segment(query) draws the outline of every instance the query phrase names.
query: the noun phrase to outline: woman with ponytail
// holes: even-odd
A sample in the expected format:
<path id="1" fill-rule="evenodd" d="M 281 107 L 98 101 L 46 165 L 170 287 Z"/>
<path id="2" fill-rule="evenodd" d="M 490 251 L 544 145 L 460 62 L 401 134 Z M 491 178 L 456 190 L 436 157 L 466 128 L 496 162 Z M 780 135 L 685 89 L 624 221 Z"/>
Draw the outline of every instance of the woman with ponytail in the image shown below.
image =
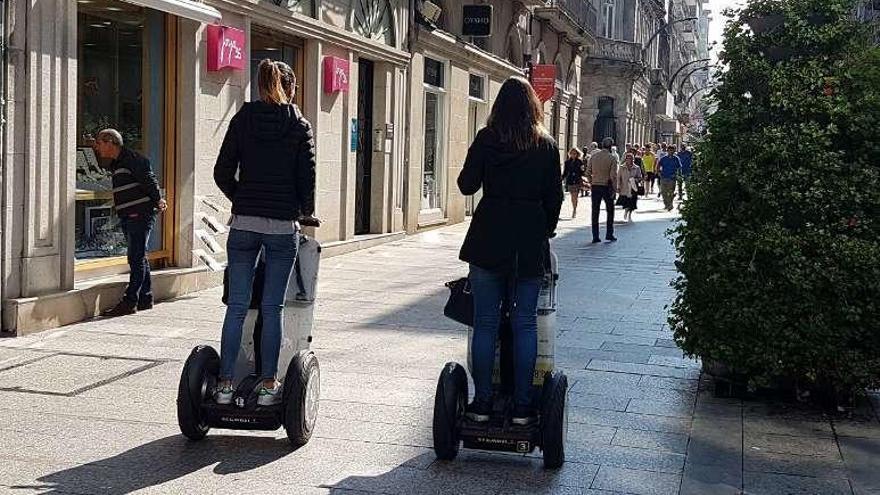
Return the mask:
<path id="1" fill-rule="evenodd" d="M 266 268 L 260 309 L 263 321 L 260 370 L 263 382 L 258 398 L 259 405 L 272 405 L 281 401 L 281 388 L 276 378 L 282 331 L 282 314 L 287 286 L 297 252 L 297 218 L 314 214 L 315 176 L 314 142 L 310 125 L 294 102 L 296 77 L 288 65 L 266 59 L 259 63 L 257 82 L 261 100 L 246 103 L 231 120 L 214 168 L 215 183 L 232 203 L 232 215 L 227 243 L 229 284 L 227 307 L 222 333 L 220 382 L 215 393 L 216 403 L 227 404 L 232 401 L 235 362 L 240 348 L 243 323 L 250 305 L 256 264 L 262 250 L 265 257 Z"/>

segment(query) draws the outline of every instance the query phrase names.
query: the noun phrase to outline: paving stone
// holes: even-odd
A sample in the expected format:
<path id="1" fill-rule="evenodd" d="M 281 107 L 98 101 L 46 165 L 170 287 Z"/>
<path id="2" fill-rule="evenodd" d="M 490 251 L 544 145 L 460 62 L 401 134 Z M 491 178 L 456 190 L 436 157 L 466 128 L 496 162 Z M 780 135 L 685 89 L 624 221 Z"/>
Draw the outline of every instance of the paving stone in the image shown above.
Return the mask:
<path id="1" fill-rule="evenodd" d="M 880 423 L 875 419 L 871 420 L 833 420 L 834 432 L 841 437 L 848 437 L 880 439 Z"/>
<path id="2" fill-rule="evenodd" d="M 681 474 L 684 464 L 685 456 L 679 454 L 627 447 L 612 446 L 594 447 L 566 452 L 566 457 L 572 460 L 584 463 L 622 467 L 630 469 Z"/>
<path id="3" fill-rule="evenodd" d="M 569 407 L 569 422 L 625 428 L 678 433 L 686 433 L 690 431 L 691 425 L 691 417 L 678 417 L 662 416 L 586 408 Z"/>
<path id="4" fill-rule="evenodd" d="M 838 440 L 840 448 L 848 473 L 856 492 L 868 494 L 880 493 L 880 438 L 862 438 L 840 437 Z"/>
<path id="5" fill-rule="evenodd" d="M 840 478 L 848 478 L 846 467 L 841 456 L 821 456 L 799 455 L 761 451 L 746 449 L 743 455 L 743 468 L 748 471 L 774 473 L 813 477 Z"/>
<path id="6" fill-rule="evenodd" d="M 806 437 L 832 437 L 834 434 L 829 421 L 799 421 L 788 419 L 769 417 L 758 417 L 749 415 L 743 418 L 744 429 L 747 434 L 758 434 L 765 433 Z"/>
<path id="7" fill-rule="evenodd" d="M 632 399 L 627 407 L 626 411 L 636 413 L 683 417 L 691 417 L 693 410 L 693 400 L 688 401 L 684 401 L 679 398 L 673 398 L 664 400 L 652 399 Z"/>
<path id="8" fill-rule="evenodd" d="M 693 424 L 687 450 L 688 461 L 696 464 L 718 466 L 730 469 L 741 470 L 743 453 L 742 444 L 742 423 L 738 420 L 695 418 Z"/>
<path id="9" fill-rule="evenodd" d="M 630 401 L 628 397 L 615 397 L 593 394 L 581 394 L 573 391 L 568 393 L 567 402 L 568 406 L 600 409 L 618 411 L 625 411 Z"/>
<path id="10" fill-rule="evenodd" d="M 676 493 L 680 486 L 681 474 L 661 473 L 620 468 L 608 466 L 602 466 L 593 482 L 592 489 L 610 490 L 642 495 L 665 495 Z"/>
<path id="11" fill-rule="evenodd" d="M 644 387 L 659 388 L 666 388 L 678 390 L 682 390 L 697 393 L 698 381 L 694 380 L 652 376 L 648 375 L 643 375 L 639 381 L 639 385 Z"/>
<path id="12" fill-rule="evenodd" d="M 660 432 L 644 430 L 619 429 L 614 437 L 612 444 L 627 447 L 632 447 L 684 454 L 686 453 L 688 441 L 688 435 L 664 432 Z"/>
<path id="13" fill-rule="evenodd" d="M 705 465 L 694 463 L 689 460 L 685 466 L 681 487 L 679 495 L 742 495 L 742 489 L 743 477 L 741 469 L 712 465 Z"/>
<path id="14" fill-rule="evenodd" d="M 778 474 L 745 472 L 744 477 L 744 492 L 750 495 L 777 495 L 781 494 L 790 495 L 851 495 L 852 491 L 849 482 L 843 479 L 828 479 L 794 476 Z"/>
<path id="15" fill-rule="evenodd" d="M 746 452 L 754 451 L 809 456 L 839 457 L 839 450 L 833 438 L 827 437 L 804 437 L 763 433 L 756 433 L 746 432 L 744 438 L 744 448 Z"/>
<path id="16" fill-rule="evenodd" d="M 696 379 L 699 375 L 699 370 L 677 368 L 644 364 L 618 363 L 610 361 L 592 360 L 587 368 L 593 370 L 618 372 L 645 375 L 662 376 L 676 378 L 685 378 Z"/>

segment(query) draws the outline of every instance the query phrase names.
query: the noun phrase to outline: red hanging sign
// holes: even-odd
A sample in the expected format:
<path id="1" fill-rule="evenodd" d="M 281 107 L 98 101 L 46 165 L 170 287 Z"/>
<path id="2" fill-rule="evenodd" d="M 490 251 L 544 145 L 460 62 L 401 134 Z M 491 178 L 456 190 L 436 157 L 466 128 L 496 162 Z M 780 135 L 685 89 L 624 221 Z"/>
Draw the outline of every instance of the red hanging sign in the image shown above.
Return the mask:
<path id="1" fill-rule="evenodd" d="M 349 61 L 338 57 L 328 56 L 323 59 L 323 82 L 324 92 L 329 93 L 344 92 L 348 92 L 349 88 Z"/>
<path id="2" fill-rule="evenodd" d="M 218 71 L 225 68 L 240 69 L 244 69 L 245 65 L 244 49 L 245 49 L 245 32 L 235 28 L 224 26 L 209 25 L 207 28 L 207 71 Z"/>
<path id="3" fill-rule="evenodd" d="M 552 64 L 533 65 L 530 72 L 530 81 L 538 97 L 542 103 L 547 101 L 553 98 L 555 92 L 556 78 L 556 66 Z"/>

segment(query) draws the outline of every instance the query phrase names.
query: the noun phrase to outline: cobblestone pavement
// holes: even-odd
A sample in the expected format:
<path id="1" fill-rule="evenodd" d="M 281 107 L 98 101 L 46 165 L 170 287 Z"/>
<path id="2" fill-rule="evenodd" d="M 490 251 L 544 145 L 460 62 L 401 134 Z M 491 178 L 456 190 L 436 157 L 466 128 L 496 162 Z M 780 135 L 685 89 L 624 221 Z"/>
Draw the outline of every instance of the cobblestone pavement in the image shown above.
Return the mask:
<path id="1" fill-rule="evenodd" d="M 465 329 L 440 315 L 446 295 L 442 283 L 466 273 L 456 256 L 466 225 L 421 234 L 399 242 L 327 260 L 322 265 L 314 346 L 322 367 L 322 397 L 316 434 L 308 445 L 293 452 L 282 433 L 213 432 L 201 443 L 188 443 L 177 431 L 175 411 L 176 389 L 183 360 L 194 345 L 207 342 L 217 347 L 223 310 L 218 289 L 167 303 L 133 317 L 89 322 L 21 338 L 0 340 L 0 490 L 12 493 L 191 493 L 592 494 L 880 494 L 880 423 L 870 410 L 854 420 L 832 421 L 813 411 L 764 403 L 714 399 L 706 389 L 697 362 L 683 358 L 665 324 L 665 308 L 673 295 L 668 283 L 674 274 L 672 247 L 663 235 L 673 219 L 653 200 L 644 201 L 634 224 L 618 226 L 619 243 L 589 246 L 584 207 L 578 219 L 562 221 L 555 245 L 561 264 L 557 363 L 569 375 L 570 426 L 566 465 L 556 472 L 543 471 L 539 455 L 531 456 L 465 452 L 454 462 L 436 462 L 431 447 L 431 411 L 438 372 L 447 360 L 465 361 Z"/>

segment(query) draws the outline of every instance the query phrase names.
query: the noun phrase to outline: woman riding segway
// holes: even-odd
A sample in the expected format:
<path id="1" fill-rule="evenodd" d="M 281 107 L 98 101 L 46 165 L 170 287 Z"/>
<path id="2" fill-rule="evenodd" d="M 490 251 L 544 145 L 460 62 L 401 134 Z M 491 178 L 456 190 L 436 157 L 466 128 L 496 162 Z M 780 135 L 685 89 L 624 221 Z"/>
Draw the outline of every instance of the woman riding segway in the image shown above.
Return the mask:
<path id="1" fill-rule="evenodd" d="M 234 395 L 234 370 L 241 343 L 242 329 L 249 307 L 257 259 L 262 249 L 265 257 L 265 275 L 260 312 L 262 318 L 261 361 L 262 387 L 259 392 L 258 405 L 267 406 L 281 402 L 281 388 L 276 378 L 282 331 L 282 311 L 289 279 L 297 254 L 297 219 L 314 213 L 315 168 L 314 143 L 310 125 L 293 101 L 296 77 L 288 65 L 266 59 L 260 62 L 258 70 L 259 101 L 247 103 L 232 119 L 215 166 L 214 181 L 232 203 L 231 229 L 227 242 L 229 281 L 229 295 L 221 342 L 220 379 L 215 395 L 217 404 L 230 404 Z"/>
<path id="2" fill-rule="evenodd" d="M 531 395 L 537 351 L 537 306 L 545 263 L 545 243 L 556 229 L 562 202 L 560 153 L 557 146 L 544 127 L 542 105 L 530 84 L 524 78 L 512 77 L 503 84 L 495 101 L 486 127 L 479 132 L 468 153 L 458 184 L 463 195 L 473 195 L 482 187 L 484 194 L 476 210 L 460 253 L 460 259 L 470 264 L 469 277 L 473 292 L 474 310 L 472 349 L 472 371 L 475 390 L 474 401 L 467 406 L 467 417 L 476 422 L 487 422 L 492 412 L 492 377 L 498 331 L 502 316 L 502 301 L 508 300 L 513 342 L 514 366 L 514 406 L 511 421 L 517 425 L 527 425 L 537 420 Z"/>

